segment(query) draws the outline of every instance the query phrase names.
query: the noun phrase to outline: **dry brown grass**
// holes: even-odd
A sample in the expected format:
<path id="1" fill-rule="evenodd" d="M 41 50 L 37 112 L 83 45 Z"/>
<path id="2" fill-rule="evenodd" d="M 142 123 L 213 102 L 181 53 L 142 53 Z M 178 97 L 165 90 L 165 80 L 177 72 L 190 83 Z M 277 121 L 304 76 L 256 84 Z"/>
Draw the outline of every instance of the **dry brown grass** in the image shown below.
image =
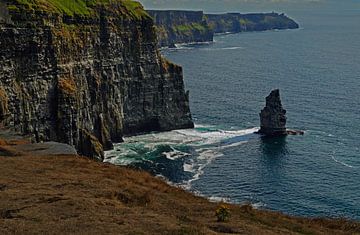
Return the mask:
<path id="1" fill-rule="evenodd" d="M 353 234 L 360 233 L 360 223 L 339 220 L 309 219 L 286 216 L 280 213 L 255 210 L 250 206 L 229 205 L 231 212 L 231 219 L 225 223 L 217 222 L 214 213 L 219 204 L 210 202 L 203 198 L 195 196 L 180 189 L 172 187 L 144 172 L 92 161 L 85 158 L 73 156 L 50 156 L 46 157 L 28 156 L 19 157 L 0 157 L 0 234 L 173 234 L 286 234 Z"/>
<path id="2" fill-rule="evenodd" d="M 75 94 L 76 90 L 76 86 L 75 82 L 73 78 L 67 77 L 69 78 L 65 78 L 59 79 L 58 84 L 59 89 L 63 91 L 65 93 L 69 95 L 71 95 Z"/>

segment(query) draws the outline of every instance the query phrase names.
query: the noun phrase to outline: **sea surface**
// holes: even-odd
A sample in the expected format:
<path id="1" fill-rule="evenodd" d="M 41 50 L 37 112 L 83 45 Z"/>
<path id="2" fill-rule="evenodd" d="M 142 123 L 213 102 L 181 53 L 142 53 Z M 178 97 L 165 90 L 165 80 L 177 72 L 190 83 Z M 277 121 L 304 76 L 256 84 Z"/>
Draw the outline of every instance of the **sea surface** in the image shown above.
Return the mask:
<path id="1" fill-rule="evenodd" d="M 297 30 L 274 31 L 221 35 L 215 36 L 215 43 L 192 45 L 178 45 L 178 49 L 165 49 L 161 52 L 171 60 L 183 66 L 186 87 L 190 92 L 190 104 L 196 128 L 189 130 L 177 130 L 169 132 L 149 134 L 125 138 L 125 143 L 117 144 L 114 150 L 107 153 L 106 161 L 122 165 L 132 165 L 149 171 L 155 175 L 162 177 L 170 183 L 215 200 L 224 200 L 236 203 L 250 203 L 256 207 L 285 212 L 291 215 L 341 217 L 360 219 L 360 22 L 360 10 L 336 11 L 335 12 L 295 11 L 289 14 L 300 23 L 301 28 Z M 254 133 L 259 127 L 259 113 L 265 104 L 265 98 L 273 88 L 279 88 L 284 108 L 287 109 L 288 128 L 305 130 L 305 136 L 290 136 L 283 138 L 263 139 Z"/>

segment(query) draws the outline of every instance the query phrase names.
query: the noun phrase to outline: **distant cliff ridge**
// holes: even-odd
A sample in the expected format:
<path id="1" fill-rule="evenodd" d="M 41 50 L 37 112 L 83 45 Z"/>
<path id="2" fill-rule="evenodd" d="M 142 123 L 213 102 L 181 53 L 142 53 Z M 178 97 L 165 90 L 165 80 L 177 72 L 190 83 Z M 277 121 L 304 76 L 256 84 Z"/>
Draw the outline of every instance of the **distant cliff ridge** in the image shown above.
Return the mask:
<path id="1" fill-rule="evenodd" d="M 233 33 L 255 31 L 261 31 L 279 29 L 277 30 L 288 29 L 294 29 L 299 28 L 299 25 L 293 20 L 288 17 L 284 14 L 272 13 L 254 13 L 250 14 L 230 13 L 225 14 L 206 14 L 207 19 L 210 26 L 214 31 L 216 33 Z"/>
<path id="2" fill-rule="evenodd" d="M 213 32 L 208 23 L 202 11 L 193 11 L 161 10 L 148 10 L 149 15 L 153 18 L 156 25 L 156 29 L 160 47 L 169 46 L 173 46 L 177 43 L 205 42 L 213 41 Z"/>
<path id="3" fill-rule="evenodd" d="M 293 20 L 283 14 L 273 13 L 263 13 L 243 14 L 237 13 L 215 14 L 205 14 L 201 11 L 160 10 L 148 10 L 149 15 L 154 19 L 156 25 L 158 38 L 160 46 L 173 46 L 177 43 L 208 42 L 212 42 L 213 40 L 214 33 L 233 33 L 270 30 L 279 29 L 294 29 L 300 26 Z"/>
<path id="4" fill-rule="evenodd" d="M 7 7 L 13 24 L 0 24 L 0 122 L 6 126 L 11 127 L 25 134 L 30 134 L 35 141 L 56 141 L 74 145 L 80 154 L 101 159 L 104 149 L 112 148 L 112 142 L 122 141 L 123 135 L 149 131 L 159 131 L 193 127 L 189 106 L 188 94 L 184 90 L 182 68 L 164 59 L 159 53 L 153 21 L 139 3 L 130 1 L 114 1 L 110 3 L 100 0 L 88 2 L 79 0 L 68 6 L 63 1 L 23 0 L 8 1 Z"/>

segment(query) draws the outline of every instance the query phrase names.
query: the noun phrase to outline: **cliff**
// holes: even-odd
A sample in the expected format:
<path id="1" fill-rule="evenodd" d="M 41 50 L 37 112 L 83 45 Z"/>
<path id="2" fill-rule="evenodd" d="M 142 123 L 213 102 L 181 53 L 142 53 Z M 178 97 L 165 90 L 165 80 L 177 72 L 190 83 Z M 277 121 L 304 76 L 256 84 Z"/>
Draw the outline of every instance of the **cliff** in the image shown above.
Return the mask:
<path id="1" fill-rule="evenodd" d="M 213 41 L 214 33 L 236 33 L 250 31 L 261 31 L 277 29 L 294 29 L 300 26 L 293 20 L 283 14 L 273 13 L 265 13 L 243 14 L 237 13 L 215 14 L 205 14 L 201 11 L 162 10 L 147 10 L 148 14 L 153 18 L 156 26 L 160 47 L 172 47 L 177 43 L 188 43 L 211 42 Z"/>
<path id="2" fill-rule="evenodd" d="M 283 14 L 273 13 L 254 13 L 250 14 L 230 13 L 225 14 L 206 14 L 210 26 L 214 31 L 216 33 L 233 33 L 255 31 L 261 31 L 279 29 L 277 30 L 288 29 L 294 29 L 299 28 L 299 25 L 293 20 Z"/>
<path id="3" fill-rule="evenodd" d="M 158 33 L 159 44 L 161 47 L 168 46 L 172 47 L 177 43 L 206 42 L 213 41 L 213 32 L 209 26 L 204 15 L 202 11 L 197 11 L 163 10 L 148 10 L 149 15 L 153 18 L 156 25 L 157 35 Z"/>
<path id="4" fill-rule="evenodd" d="M 108 1 L 104 0 L 67 2 L 58 0 L 8 0 L 1 16 L 9 16 L 11 20 L 2 21 L 0 28 L 0 122 L 6 126 L 31 136 L 33 141 L 57 141 L 75 146 L 79 153 L 91 157 L 102 159 L 104 149 L 112 148 L 112 142 L 121 142 L 123 135 L 149 131 L 157 131 L 193 127 L 189 108 L 188 95 L 184 90 L 182 68 L 161 57 L 158 50 L 155 30 L 152 20 L 139 3 L 130 1 Z"/>

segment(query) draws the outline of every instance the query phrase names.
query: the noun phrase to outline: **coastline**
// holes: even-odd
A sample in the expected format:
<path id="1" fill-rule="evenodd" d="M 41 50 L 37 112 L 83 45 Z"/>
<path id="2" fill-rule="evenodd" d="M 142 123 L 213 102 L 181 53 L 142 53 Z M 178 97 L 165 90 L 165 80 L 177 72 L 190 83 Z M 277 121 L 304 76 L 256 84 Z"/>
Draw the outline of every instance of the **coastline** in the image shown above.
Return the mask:
<path id="1" fill-rule="evenodd" d="M 0 230 L 2 234 L 21 234 L 28 230 L 34 233 L 48 233 L 52 234 L 75 233 L 93 234 L 97 233 L 150 234 L 218 234 L 222 233 L 243 234 L 300 234 L 304 233 L 319 234 L 348 234 L 360 232 L 360 223 L 341 219 L 305 218 L 288 216 L 281 213 L 255 209 L 248 205 L 239 205 L 227 204 L 231 212 L 231 216 L 228 222 L 217 222 L 214 212 L 221 203 L 216 203 L 169 185 L 145 172 L 98 162 L 83 157 L 66 155 L 48 156 L 28 156 L 0 157 L 1 179 L 0 207 L 1 211 L 0 224 Z"/>
<path id="2" fill-rule="evenodd" d="M 101 162 L 78 155 L 70 155 L 66 152 L 51 152 L 51 146 L 46 151 L 43 147 L 40 154 L 36 144 L 30 144 L 27 136 L 22 136 L 10 131 L 2 130 L 0 150 L 0 234 L 44 233 L 51 234 L 105 234 L 174 234 L 220 234 L 224 233 L 239 234 L 355 234 L 360 233 L 360 222 L 339 218 L 310 218 L 287 215 L 281 212 L 259 209 L 247 204 L 243 205 L 216 201 L 220 198 L 207 198 L 196 195 L 184 189 L 169 184 L 162 179 L 154 176 L 143 170 Z M 216 222 L 215 211 L 219 206 L 225 204 L 229 208 L 231 216 L 228 222 Z M 35 147 L 25 152 L 16 151 L 25 145 Z M 56 142 L 51 145 L 56 147 Z M 8 154 L 4 153 L 6 149 Z"/>

